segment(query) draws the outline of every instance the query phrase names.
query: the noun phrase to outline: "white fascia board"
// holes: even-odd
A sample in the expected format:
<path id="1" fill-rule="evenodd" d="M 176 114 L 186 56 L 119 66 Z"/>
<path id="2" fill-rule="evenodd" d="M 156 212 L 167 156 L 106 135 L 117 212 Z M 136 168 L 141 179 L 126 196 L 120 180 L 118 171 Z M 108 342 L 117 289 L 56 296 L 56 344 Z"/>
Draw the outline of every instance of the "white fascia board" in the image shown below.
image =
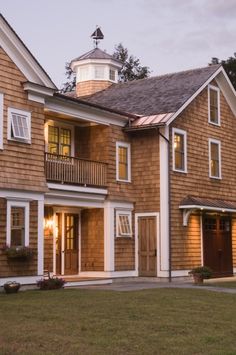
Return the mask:
<path id="1" fill-rule="evenodd" d="M 54 97 L 50 98 L 45 98 L 45 110 L 56 113 L 63 114 L 89 122 L 93 122 L 98 124 L 107 125 L 113 124 L 119 126 L 123 127 L 127 124 L 129 120 L 127 117 L 117 114 L 101 109 L 90 106 L 87 107 L 79 102 L 78 103 L 59 99 Z"/>
<path id="2" fill-rule="evenodd" d="M 24 90 L 27 91 L 29 100 L 44 104 L 45 104 L 45 97 L 48 96 L 53 96 L 55 89 L 48 88 L 44 86 L 39 85 L 34 83 L 29 82 L 25 82 L 23 85 Z"/>
<path id="3" fill-rule="evenodd" d="M 187 101 L 181 106 L 167 122 L 166 124 L 169 126 L 182 111 L 198 96 L 207 86 L 219 73 L 223 72 L 223 68 L 221 67 L 214 73 L 213 73 L 211 77 L 206 81 L 204 83 Z"/>
<path id="4" fill-rule="evenodd" d="M 222 67 L 222 71 L 215 79 L 218 85 L 220 90 L 223 94 L 233 113 L 236 117 L 236 92 L 233 86 L 223 68 Z"/>
<path id="5" fill-rule="evenodd" d="M 0 45 L 3 49 L 29 81 L 37 83 L 54 89 L 58 89 L 46 73 L 37 62 L 33 56 L 26 47 L 21 41 L 16 34 L 0 14 Z"/>
<path id="6" fill-rule="evenodd" d="M 39 200 L 44 200 L 44 194 L 42 193 L 35 193 L 35 192 L 15 190 L 1 189 L 0 192 L 0 198 L 5 198 L 8 200 L 16 200 L 14 199 L 25 201 L 31 201 L 36 200 L 41 201 Z"/>
<path id="7" fill-rule="evenodd" d="M 122 66 L 122 64 L 114 60 L 110 59 L 86 59 L 82 60 L 74 61 L 71 63 L 71 69 L 74 71 L 77 66 L 88 65 L 88 64 L 103 65 L 111 65 L 117 68 L 121 68 Z"/>
<path id="8" fill-rule="evenodd" d="M 191 209 L 206 210 L 217 211 L 224 212 L 228 212 L 235 213 L 236 211 L 236 209 L 222 208 L 216 207 L 212 207 L 201 205 L 203 206 L 197 205 L 180 205 L 179 208 L 182 209 Z"/>
<path id="9" fill-rule="evenodd" d="M 68 185 L 52 183 L 48 183 L 48 188 L 54 190 L 66 191 L 73 192 L 95 194 L 102 195 L 106 195 L 108 194 L 108 190 L 107 189 L 99 188 L 88 187 L 80 186 Z"/>

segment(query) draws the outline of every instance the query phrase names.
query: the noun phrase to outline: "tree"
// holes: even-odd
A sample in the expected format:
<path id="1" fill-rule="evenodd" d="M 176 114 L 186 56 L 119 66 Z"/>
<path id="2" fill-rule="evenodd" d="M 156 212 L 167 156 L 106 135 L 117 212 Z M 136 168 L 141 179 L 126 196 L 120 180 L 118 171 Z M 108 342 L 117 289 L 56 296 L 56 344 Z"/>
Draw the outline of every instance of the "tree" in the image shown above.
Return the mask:
<path id="1" fill-rule="evenodd" d="M 146 66 L 140 66 L 140 60 L 132 55 L 129 56 L 128 49 L 124 47 L 120 42 L 119 44 L 115 46 L 115 50 L 113 54 L 113 58 L 120 60 L 123 65 L 119 72 L 119 81 L 124 82 L 141 79 L 146 78 L 150 76 L 150 68 Z M 76 76 L 70 67 L 70 63 L 67 62 L 65 66 L 66 71 L 65 73 L 67 80 L 63 85 L 61 91 L 62 93 L 69 92 L 74 90 L 76 86 Z"/>
<path id="2" fill-rule="evenodd" d="M 216 57 L 212 58 L 211 64 L 222 64 L 223 67 L 228 75 L 230 80 L 231 80 L 232 84 L 236 90 L 236 53 L 233 54 L 235 55 L 230 57 L 226 60 L 221 60 L 221 61 L 217 58 Z"/>
<path id="3" fill-rule="evenodd" d="M 141 79 L 146 78 L 150 76 L 150 68 L 146 66 L 141 66 L 140 64 L 140 60 L 132 55 L 129 56 L 128 49 L 123 46 L 121 42 L 119 44 L 115 46 L 115 52 L 113 53 L 113 57 L 119 60 L 120 60 L 123 65 L 119 72 L 119 80 L 120 82 L 124 82 Z"/>

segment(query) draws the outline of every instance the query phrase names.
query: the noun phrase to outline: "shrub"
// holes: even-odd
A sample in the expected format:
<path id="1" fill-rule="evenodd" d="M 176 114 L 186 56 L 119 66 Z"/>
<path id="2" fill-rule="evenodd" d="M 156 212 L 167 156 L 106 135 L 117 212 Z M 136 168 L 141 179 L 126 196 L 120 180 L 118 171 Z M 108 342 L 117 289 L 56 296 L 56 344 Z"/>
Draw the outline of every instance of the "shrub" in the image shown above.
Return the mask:
<path id="1" fill-rule="evenodd" d="M 194 268 L 188 273 L 191 275 L 198 275 L 202 277 L 203 279 L 207 279 L 211 277 L 213 272 L 212 271 L 209 267 L 205 266 L 200 266 L 195 268 Z"/>
<path id="2" fill-rule="evenodd" d="M 51 277 L 53 278 L 48 278 L 42 279 L 37 281 L 37 285 L 40 289 L 41 290 L 48 290 L 59 289 L 63 287 L 65 283 L 65 280 L 61 278 L 55 277 Z"/>

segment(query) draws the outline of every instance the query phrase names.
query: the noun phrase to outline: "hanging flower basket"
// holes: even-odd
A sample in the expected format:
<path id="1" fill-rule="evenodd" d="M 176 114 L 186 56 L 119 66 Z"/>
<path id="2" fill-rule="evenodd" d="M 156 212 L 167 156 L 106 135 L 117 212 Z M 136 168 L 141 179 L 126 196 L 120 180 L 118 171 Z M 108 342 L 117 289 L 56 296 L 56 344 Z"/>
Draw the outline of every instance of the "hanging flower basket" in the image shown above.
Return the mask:
<path id="1" fill-rule="evenodd" d="M 22 246 L 16 247 L 15 246 L 13 247 L 5 246 L 3 249 L 8 259 L 13 260 L 26 261 L 30 260 L 33 256 L 34 255 L 34 251 L 32 248 L 28 247 L 20 247 Z"/>

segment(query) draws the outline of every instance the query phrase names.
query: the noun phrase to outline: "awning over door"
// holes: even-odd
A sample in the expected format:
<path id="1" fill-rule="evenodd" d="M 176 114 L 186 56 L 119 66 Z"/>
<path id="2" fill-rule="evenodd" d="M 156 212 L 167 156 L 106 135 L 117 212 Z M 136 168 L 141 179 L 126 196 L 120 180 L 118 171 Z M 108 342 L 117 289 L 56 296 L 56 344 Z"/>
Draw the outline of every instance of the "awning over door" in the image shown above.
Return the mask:
<path id="1" fill-rule="evenodd" d="M 227 200 L 215 199 L 203 198 L 191 196 L 188 196 L 182 200 L 180 204 L 179 208 L 183 210 L 183 225 L 187 227 L 188 221 L 188 219 L 191 213 L 197 210 L 219 211 L 220 212 L 232 212 L 230 213 L 236 212 L 236 202 L 229 201 Z"/>

